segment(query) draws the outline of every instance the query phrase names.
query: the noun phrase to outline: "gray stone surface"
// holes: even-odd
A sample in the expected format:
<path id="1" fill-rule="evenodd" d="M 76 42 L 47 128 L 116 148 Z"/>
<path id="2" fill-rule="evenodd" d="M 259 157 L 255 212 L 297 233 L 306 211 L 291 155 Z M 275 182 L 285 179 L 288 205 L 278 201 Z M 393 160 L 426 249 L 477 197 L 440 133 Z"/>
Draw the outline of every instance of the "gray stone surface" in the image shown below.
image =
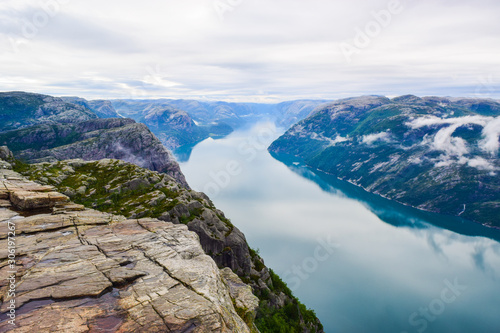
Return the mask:
<path id="1" fill-rule="evenodd" d="M 185 225 L 177 225 L 155 219 L 131 219 L 83 208 L 70 202 L 57 202 L 56 213 L 33 211 L 27 216 L 22 216 L 8 208 L 0 208 L 0 284 L 1 312 L 5 313 L 9 302 L 7 280 L 9 268 L 7 258 L 7 226 L 9 221 L 16 224 L 16 288 L 17 326 L 13 331 L 2 313 L 0 332 L 241 332 L 250 332 L 249 328 L 236 312 L 233 304 L 243 304 L 247 307 L 252 305 L 250 295 L 244 292 L 233 292 L 227 278 L 223 278 L 215 262 L 205 254 L 195 233 L 189 231 Z M 0 169 L 0 188 L 11 197 L 31 197 L 26 193 L 52 193 L 50 187 L 39 185 L 25 180 L 11 171 Z M 232 299 L 231 294 L 234 298 L 242 294 L 242 300 Z M 44 208 L 52 207 L 49 202 Z"/>

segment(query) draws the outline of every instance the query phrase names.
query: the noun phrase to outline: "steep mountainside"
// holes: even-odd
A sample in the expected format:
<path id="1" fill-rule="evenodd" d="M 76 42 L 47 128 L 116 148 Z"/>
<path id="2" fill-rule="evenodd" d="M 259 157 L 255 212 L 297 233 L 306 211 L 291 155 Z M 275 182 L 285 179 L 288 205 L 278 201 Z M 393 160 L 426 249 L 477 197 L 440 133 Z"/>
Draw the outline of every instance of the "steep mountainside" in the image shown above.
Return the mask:
<path id="1" fill-rule="evenodd" d="M 166 147 L 170 149 L 174 149 L 186 145 L 191 145 L 201 141 L 209 137 L 209 131 L 205 128 L 196 125 L 189 115 L 184 111 L 167 106 L 150 105 L 145 108 L 141 116 L 136 120 L 147 125 L 159 138 Z"/>
<path id="2" fill-rule="evenodd" d="M 69 123 L 88 120 L 98 118 L 95 114 L 86 107 L 66 102 L 61 99 L 45 95 L 21 92 L 2 92 L 0 95 L 0 131 L 4 131 L 21 128 L 43 123 Z"/>
<path id="3" fill-rule="evenodd" d="M 171 107 L 186 111 L 199 125 L 217 124 L 229 126 L 234 129 L 250 123 L 262 120 L 274 120 L 279 126 L 288 127 L 306 117 L 317 107 L 327 102 L 323 100 L 301 100 L 285 102 L 277 104 L 245 103 L 211 102 L 207 102 L 191 100 L 175 100 L 161 99 L 159 100 L 113 100 L 112 102 L 116 109 L 122 114 L 128 117 L 138 120 L 138 115 L 145 109 L 152 106 L 163 107 Z"/>
<path id="4" fill-rule="evenodd" d="M 77 97 L 61 97 L 62 100 L 66 102 L 83 106 L 90 110 L 94 113 L 100 118 L 122 118 L 116 111 L 113 106 L 111 102 L 107 100 L 91 100 L 89 101 L 85 99 Z"/>
<path id="5" fill-rule="evenodd" d="M 200 124 L 207 125 L 212 123 L 227 124 L 232 128 L 236 128 L 245 124 L 249 121 L 254 121 L 261 118 L 271 107 L 265 104 L 243 103 L 211 102 L 206 102 L 191 100 L 180 100 L 160 99 L 158 100 L 113 100 L 112 102 L 115 108 L 122 114 L 135 119 L 134 115 L 148 107 L 154 106 L 175 108 L 185 111 L 195 120 Z"/>
<path id="6" fill-rule="evenodd" d="M 157 135 L 166 147 L 173 150 L 182 147 L 189 147 L 209 137 L 218 137 L 227 135 L 237 128 L 261 120 L 271 120 L 276 122 L 278 126 L 287 127 L 309 115 L 317 106 L 326 102 L 319 100 L 302 100 L 285 102 L 278 104 L 238 103 L 216 102 L 205 102 L 190 100 L 175 100 L 161 99 L 159 100 L 112 100 L 113 106 L 123 115 L 145 124 Z M 180 157 L 181 152 L 177 151 Z"/>
<path id="7" fill-rule="evenodd" d="M 67 197 L 54 191 L 52 187 L 29 182 L 10 170 L 0 169 L 0 241 L 2 248 L 0 256 L 0 297 L 2 301 L 0 331 L 21 332 L 249 332 L 256 332 L 254 321 L 258 300 L 247 286 L 229 269 L 219 270 L 214 261 L 204 253 L 196 235 L 185 226 L 150 218 L 126 219 L 122 216 L 104 213 L 69 202 Z M 15 261 L 7 250 L 13 242 L 16 246 Z M 13 307 L 17 309 L 13 315 L 10 310 Z"/>
<path id="8" fill-rule="evenodd" d="M 244 282 L 252 286 L 254 292 L 259 299 L 256 323 L 261 332 L 274 332 L 275 327 L 287 332 L 322 332 L 321 325 L 312 311 L 307 310 L 293 295 L 279 277 L 265 267 L 262 259 L 248 245 L 244 236 L 204 194 L 183 188 L 172 178 L 166 175 L 141 168 L 135 165 L 116 160 L 103 160 L 91 162 L 80 160 L 59 161 L 61 162 L 28 165 L 17 162 L 15 168 L 23 174 L 44 184 L 52 185 L 76 202 L 100 211 L 123 215 L 129 219 L 146 218 L 155 218 L 176 224 L 185 224 L 192 231 L 197 233 L 205 253 L 211 256 L 220 268 L 226 267 L 237 273 Z M 247 318 L 248 314 L 242 314 L 242 318 Z"/>
<path id="9" fill-rule="evenodd" d="M 336 101 L 329 104 L 295 125 L 268 148 L 278 158 L 296 158 L 317 169 L 333 174 L 339 178 L 360 186 L 371 192 L 419 209 L 463 217 L 489 226 L 500 227 L 500 179 L 498 175 L 500 168 L 499 150 L 500 118 L 500 103 L 492 100 L 430 97 L 402 96 L 391 100 L 384 97 L 367 96 Z"/>
<path id="10" fill-rule="evenodd" d="M 232 128 L 227 125 L 210 123 L 206 124 L 195 123 L 188 113 L 164 103 L 158 103 L 150 101 L 114 101 L 113 103 L 117 108 L 121 114 L 136 120 L 147 125 L 158 137 L 167 148 L 173 150 L 182 146 L 186 146 L 193 145 L 209 137 L 223 136 L 232 132 Z"/>
<path id="11" fill-rule="evenodd" d="M 51 161 L 75 158 L 82 158 L 86 160 L 92 160 L 106 158 L 116 158 L 131 162 L 143 167 L 169 174 L 188 188 L 187 182 L 181 172 L 178 164 L 172 155 L 145 125 L 136 123 L 131 119 L 121 118 L 116 112 L 109 101 L 87 101 L 81 98 L 69 97 L 62 99 L 44 95 L 21 92 L 0 93 L 0 121 L 0 144 L 8 145 L 18 158 L 31 162 Z M 98 119 L 98 114 L 102 118 L 111 119 Z"/>
<path id="12" fill-rule="evenodd" d="M 178 164 L 172 155 L 145 125 L 136 123 L 132 119 L 114 118 L 112 119 L 98 119 L 76 123 L 58 124 L 44 124 L 22 129 L 0 133 L 0 144 L 8 145 L 16 157 L 28 162 L 54 161 L 75 158 L 81 158 L 87 160 L 93 160 L 105 158 L 114 158 L 124 160 L 155 171 L 164 172 L 173 177 L 186 187 L 188 186 Z"/>
<path id="13" fill-rule="evenodd" d="M 193 118 L 202 122 L 213 122 L 213 121 L 226 123 L 235 128 L 254 122 L 261 120 L 274 120 L 279 126 L 288 127 L 306 117 L 318 106 L 327 102 L 324 100 L 303 100 L 289 101 L 277 104 L 261 103 L 239 103 L 217 102 L 204 102 L 188 100 L 170 100 L 164 102 L 175 106 L 189 113 Z"/>

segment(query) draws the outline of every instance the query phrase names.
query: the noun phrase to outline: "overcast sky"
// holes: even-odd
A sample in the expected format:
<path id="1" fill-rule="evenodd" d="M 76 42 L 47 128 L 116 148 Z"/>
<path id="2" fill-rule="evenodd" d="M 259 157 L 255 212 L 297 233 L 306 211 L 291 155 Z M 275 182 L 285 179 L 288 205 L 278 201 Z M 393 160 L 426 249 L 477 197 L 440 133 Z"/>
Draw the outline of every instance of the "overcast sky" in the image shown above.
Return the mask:
<path id="1" fill-rule="evenodd" d="M 370 94 L 393 96 L 404 94 L 500 98 L 500 1 L 494 0 L 341 0 L 51 0 L 0 0 L 0 91 L 23 90 L 59 96 L 74 95 L 86 98 L 188 98 L 235 101 L 277 101 L 302 98 L 337 98 Z"/>

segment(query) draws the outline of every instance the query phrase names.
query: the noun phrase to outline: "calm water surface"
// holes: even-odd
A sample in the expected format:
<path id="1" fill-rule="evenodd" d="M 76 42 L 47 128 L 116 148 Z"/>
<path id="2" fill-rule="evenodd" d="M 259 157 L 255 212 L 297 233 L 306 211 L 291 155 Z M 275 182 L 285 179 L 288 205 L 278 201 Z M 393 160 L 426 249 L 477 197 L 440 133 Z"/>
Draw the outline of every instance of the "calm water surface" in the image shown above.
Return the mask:
<path id="1" fill-rule="evenodd" d="M 238 131 L 223 139 L 217 140 L 208 139 L 195 146 L 188 160 L 180 165 L 193 189 L 207 193 L 218 207 L 244 232 L 250 245 L 259 250 L 267 265 L 283 277 L 300 300 L 315 311 L 328 332 L 446 332 L 461 333 L 500 332 L 500 232 L 490 230 L 456 219 L 420 212 L 388 201 L 367 193 L 327 175 L 316 173 L 292 161 L 288 166 L 270 156 L 266 148 L 282 132 L 269 123 L 260 123 L 248 129 Z"/>

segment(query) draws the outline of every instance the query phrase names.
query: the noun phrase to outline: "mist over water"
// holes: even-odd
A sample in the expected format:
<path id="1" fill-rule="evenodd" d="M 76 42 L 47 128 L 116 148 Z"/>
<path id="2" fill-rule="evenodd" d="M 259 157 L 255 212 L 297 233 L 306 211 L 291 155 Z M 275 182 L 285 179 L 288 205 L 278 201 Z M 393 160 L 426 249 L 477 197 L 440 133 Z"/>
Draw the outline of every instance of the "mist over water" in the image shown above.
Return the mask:
<path id="1" fill-rule="evenodd" d="M 224 211 L 237 227 L 244 232 L 251 247 L 258 248 L 267 265 L 282 277 L 300 300 L 315 311 L 328 332 L 500 332 L 500 254 L 499 233 L 468 222 L 435 214 L 419 212 L 367 193 L 351 185 L 336 180 L 330 176 L 314 172 L 292 161 L 287 165 L 273 158 L 267 151 L 268 145 L 283 132 L 271 123 L 259 123 L 250 128 L 236 131 L 224 139 L 207 139 L 194 147 L 188 160 L 180 164 L 189 183 L 195 190 L 207 192 L 218 208 Z"/>

